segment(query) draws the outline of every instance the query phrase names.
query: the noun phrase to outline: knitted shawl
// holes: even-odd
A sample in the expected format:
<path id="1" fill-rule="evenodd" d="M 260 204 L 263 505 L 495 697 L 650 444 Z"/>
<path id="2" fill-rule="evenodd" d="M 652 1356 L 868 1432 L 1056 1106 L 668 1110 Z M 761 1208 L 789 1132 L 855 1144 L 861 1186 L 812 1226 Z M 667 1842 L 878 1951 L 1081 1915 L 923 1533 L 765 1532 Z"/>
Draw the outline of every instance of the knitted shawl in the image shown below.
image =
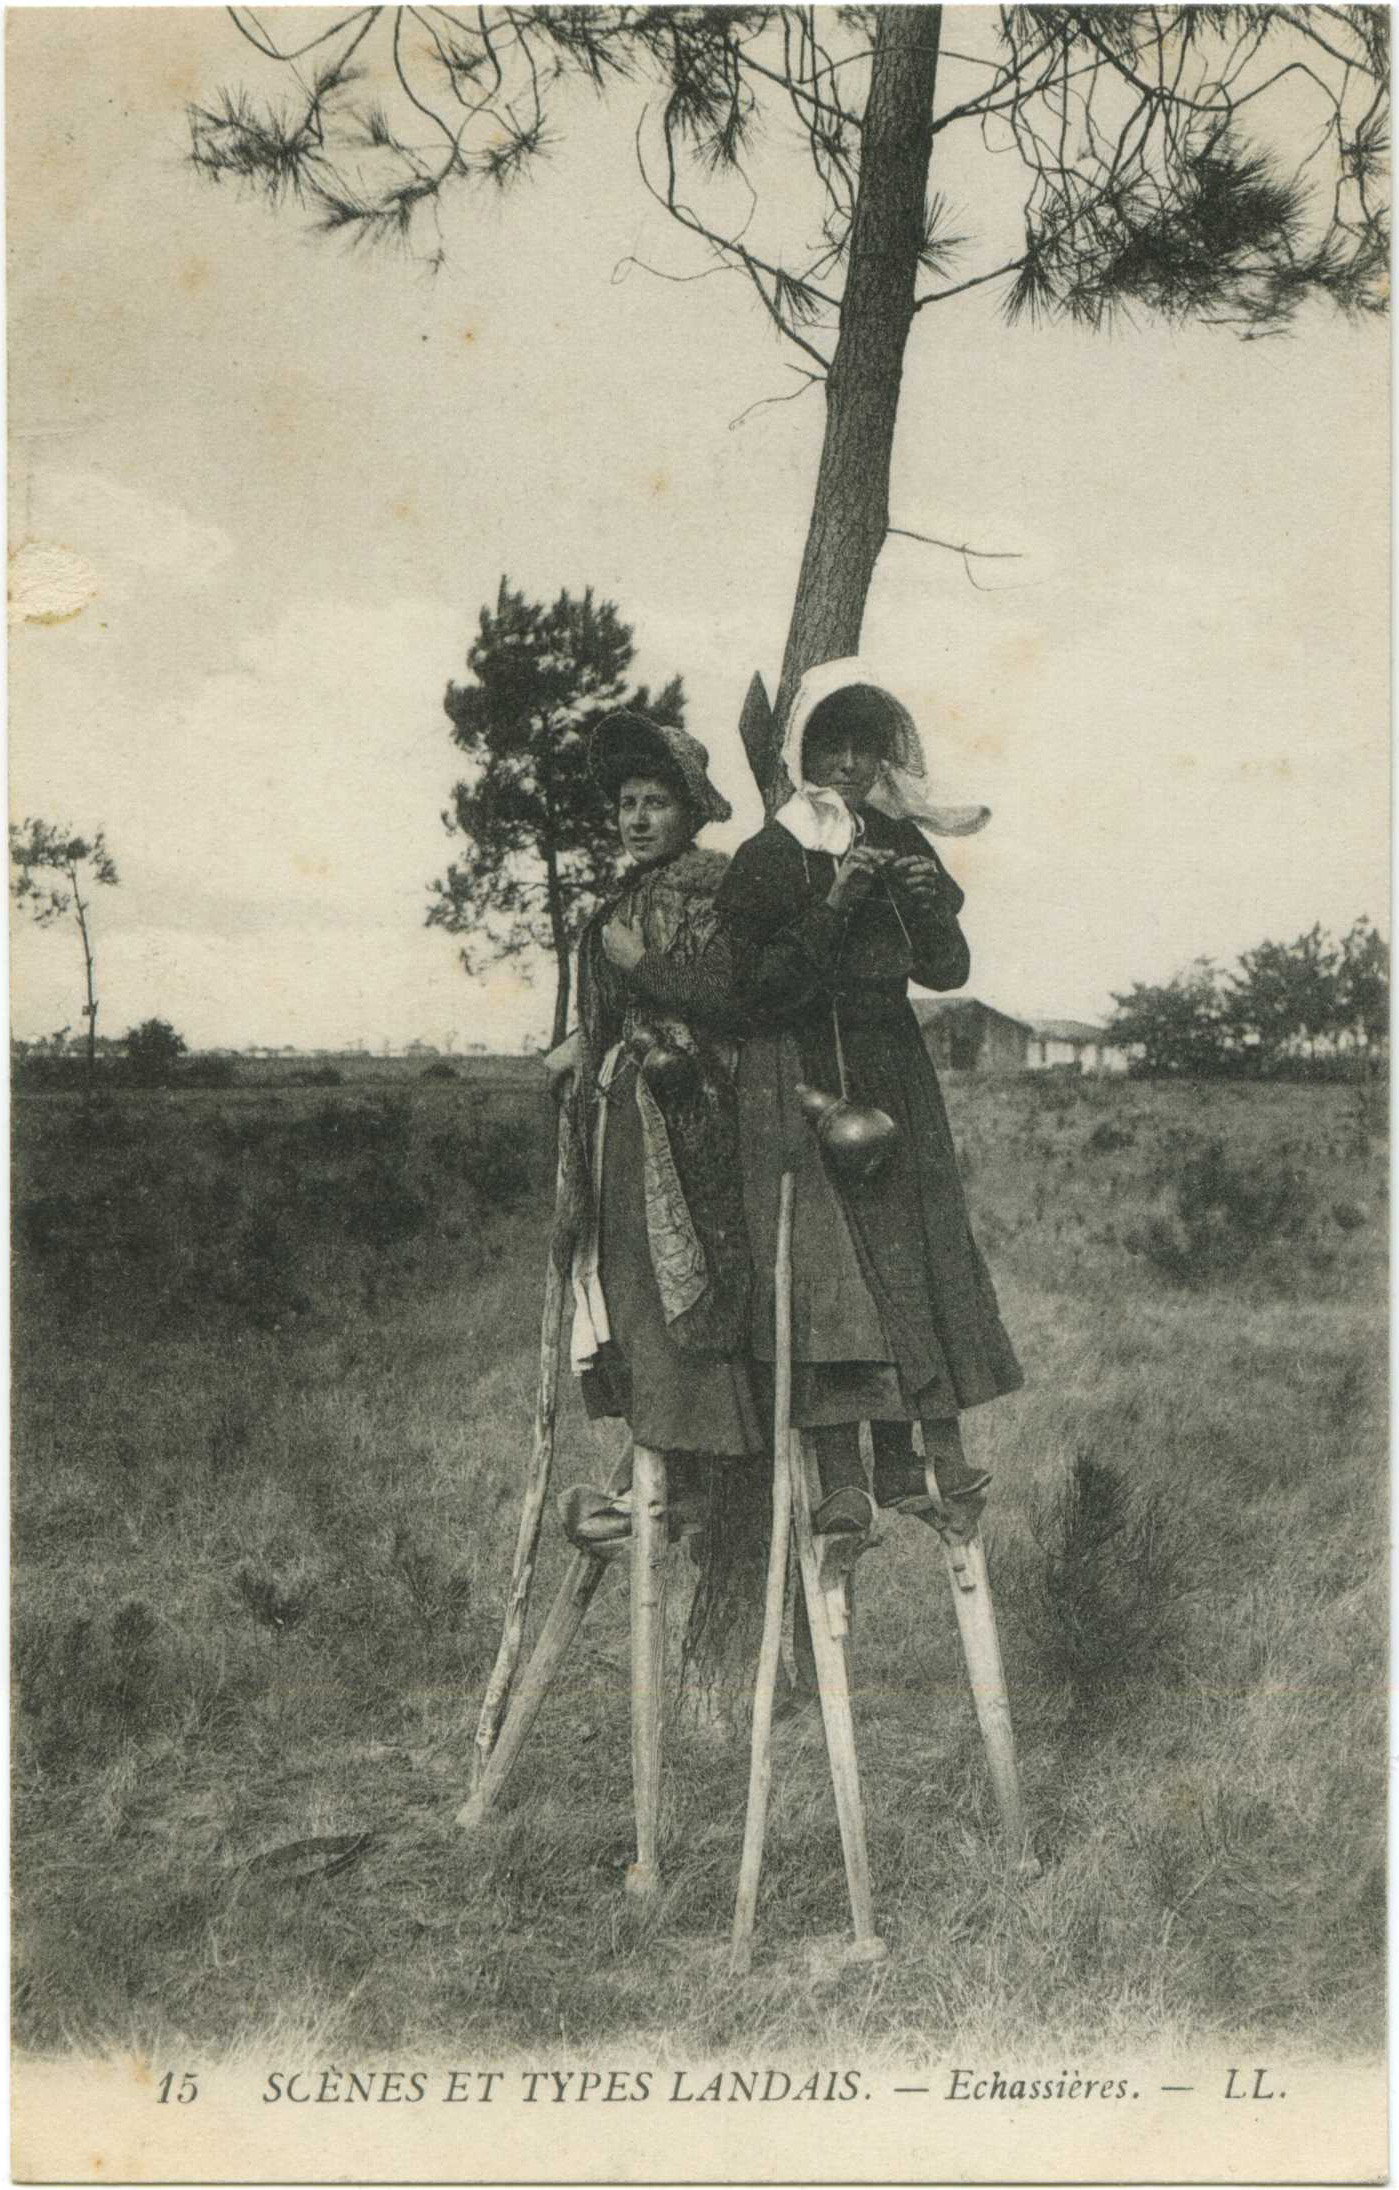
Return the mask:
<path id="1" fill-rule="evenodd" d="M 741 1350 L 747 1329 L 751 1272 L 743 1205 L 737 1101 L 731 1050 L 709 1016 L 651 1003 L 605 955 L 601 932 L 616 912 L 639 927 L 648 953 L 662 955 L 699 1007 L 711 1004 L 716 1018 L 724 1000 L 712 970 L 719 926 L 714 899 L 728 863 L 724 855 L 691 847 L 671 861 L 627 876 L 617 896 L 591 916 L 581 935 L 578 954 L 579 1061 L 563 1124 L 565 1193 L 554 1248 L 565 1269 L 597 1208 L 600 1182 L 595 1176 L 600 1070 L 609 1051 L 620 1041 L 638 1063 L 656 1042 L 688 1053 L 695 1067 L 680 1087 L 653 1091 L 638 1070 L 625 1073 L 609 1100 L 636 1101 L 642 1120 L 648 1243 L 670 1337 L 682 1348 L 721 1358 Z"/>

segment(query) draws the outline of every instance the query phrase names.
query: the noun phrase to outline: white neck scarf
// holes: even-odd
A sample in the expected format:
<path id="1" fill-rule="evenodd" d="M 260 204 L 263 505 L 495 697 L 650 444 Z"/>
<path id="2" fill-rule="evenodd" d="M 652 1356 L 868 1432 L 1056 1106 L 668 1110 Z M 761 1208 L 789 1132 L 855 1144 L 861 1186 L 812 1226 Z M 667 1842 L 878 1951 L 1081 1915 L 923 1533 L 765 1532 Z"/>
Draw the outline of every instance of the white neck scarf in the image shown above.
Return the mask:
<path id="1" fill-rule="evenodd" d="M 827 853 L 842 859 L 863 828 L 839 792 L 833 788 L 803 785 L 776 812 L 774 819 L 808 851 Z"/>

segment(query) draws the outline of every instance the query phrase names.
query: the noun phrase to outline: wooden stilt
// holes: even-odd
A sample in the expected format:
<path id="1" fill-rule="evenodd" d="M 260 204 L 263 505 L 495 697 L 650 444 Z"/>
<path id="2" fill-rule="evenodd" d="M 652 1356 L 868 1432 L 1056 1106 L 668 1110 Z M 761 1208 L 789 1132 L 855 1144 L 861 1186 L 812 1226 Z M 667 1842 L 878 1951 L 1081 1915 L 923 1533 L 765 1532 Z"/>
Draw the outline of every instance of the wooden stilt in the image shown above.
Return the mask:
<path id="1" fill-rule="evenodd" d="M 854 1929 L 853 1959 L 874 1961 L 888 1951 L 876 1932 L 844 1637 L 848 1628 L 842 1584 L 828 1567 L 824 1582 L 812 1529 L 812 1494 L 810 1472 L 815 1468 L 799 1432 L 793 1432 L 787 1447 L 795 1537 L 810 1630 Z"/>
<path id="2" fill-rule="evenodd" d="M 944 1558 L 952 1588 L 953 1601 L 975 1707 L 1010 1860 L 1021 1878 L 1039 1877 L 1041 1867 L 1030 1845 L 1019 1782 L 1009 1700 L 980 1532 L 962 1540 L 940 1530 Z M 929 1466 L 929 1490 L 934 1494 L 937 1488 Z"/>
<path id="3" fill-rule="evenodd" d="M 549 1688 L 562 1667 L 607 1570 L 606 1558 L 578 1550 L 572 1555 L 546 1621 L 526 1669 L 515 1688 L 504 1722 L 468 1801 L 457 1814 L 457 1823 L 468 1831 L 477 1828 L 492 1809 L 525 1742 Z M 615 1465 L 608 1488 L 619 1492 L 625 1485 L 631 1461 L 626 1456 Z"/>
<path id="4" fill-rule="evenodd" d="M 638 1856 L 626 1875 L 627 1892 L 644 1898 L 658 1892 L 661 1883 L 658 1855 L 663 1708 L 665 1586 L 667 1545 L 665 1458 L 662 1454 L 637 1444 L 633 1452 L 631 1594 L 632 1758 Z"/>
<path id="5" fill-rule="evenodd" d="M 479 1788 L 504 1720 L 522 1645 L 553 1458 L 559 1358 L 566 1281 L 552 1236 L 546 1271 L 541 1324 L 539 1374 L 531 1456 L 524 1491 L 502 1637 L 482 1703 L 472 1756 L 472 1787 Z M 558 1224 L 566 1190 L 568 1121 L 561 1115 L 555 1193 L 555 1229 Z"/>
<path id="6" fill-rule="evenodd" d="M 754 1692 L 749 1785 L 738 1890 L 731 1939 L 730 1967 L 736 1975 L 750 1970 L 770 1790 L 773 1709 L 781 1646 L 792 1511 L 791 1466 L 788 1450 L 791 1439 L 791 1242 L 794 1178 L 786 1171 L 780 1185 L 775 1280 L 776 1304 L 773 1508 L 762 1635 Z"/>

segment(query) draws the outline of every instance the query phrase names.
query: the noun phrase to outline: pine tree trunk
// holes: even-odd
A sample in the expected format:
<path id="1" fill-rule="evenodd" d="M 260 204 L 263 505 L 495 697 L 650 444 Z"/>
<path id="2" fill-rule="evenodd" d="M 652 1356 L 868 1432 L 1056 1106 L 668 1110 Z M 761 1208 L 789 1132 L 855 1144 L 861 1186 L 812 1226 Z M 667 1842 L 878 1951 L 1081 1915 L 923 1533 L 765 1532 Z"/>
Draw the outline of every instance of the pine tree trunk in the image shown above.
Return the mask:
<path id="1" fill-rule="evenodd" d="M 761 1633 L 772 1498 L 772 1456 L 716 1465 L 711 1512 L 722 1502 L 722 1520 L 699 1539 L 701 1567 L 685 1643 L 680 1701 L 681 1718 L 692 1733 L 727 1740 L 746 1732 L 751 1719 L 752 1690 Z"/>
<path id="2" fill-rule="evenodd" d="M 827 419 L 816 492 L 784 658 L 776 712 L 781 719 L 804 672 L 815 663 L 856 652 L 874 567 L 887 533 L 890 468 L 905 349 L 912 321 L 919 257 L 924 238 L 941 7 L 888 7 L 879 14 L 861 144 L 861 162 L 839 336 L 826 387 Z"/>
<path id="3" fill-rule="evenodd" d="M 547 901 L 553 949 L 556 958 L 557 974 L 551 1048 L 557 1047 L 566 1037 L 571 994 L 569 948 L 562 893 L 555 852 L 550 847 L 545 850 Z"/>
<path id="4" fill-rule="evenodd" d="M 887 531 L 889 477 L 904 354 L 912 319 L 925 213 L 941 7 L 888 6 L 878 12 L 839 338 L 826 385 L 826 427 L 813 507 L 784 660 L 776 711 L 779 725 L 802 674 L 815 663 L 857 651 L 870 581 Z M 771 1497 L 771 1460 L 726 1470 L 726 1526 L 707 1537 L 701 1588 L 708 1597 L 708 1616 L 688 1655 L 681 1707 L 692 1727 L 711 1732 L 739 1732 L 747 1723 L 761 1617 Z"/>
<path id="5" fill-rule="evenodd" d="M 86 917 L 86 907 L 81 897 L 77 869 L 69 869 L 75 911 L 84 956 L 86 999 L 84 1014 L 87 1024 L 85 1085 L 88 1096 L 92 1093 L 95 1077 L 95 1033 L 98 1005 L 95 993 L 94 960 Z"/>

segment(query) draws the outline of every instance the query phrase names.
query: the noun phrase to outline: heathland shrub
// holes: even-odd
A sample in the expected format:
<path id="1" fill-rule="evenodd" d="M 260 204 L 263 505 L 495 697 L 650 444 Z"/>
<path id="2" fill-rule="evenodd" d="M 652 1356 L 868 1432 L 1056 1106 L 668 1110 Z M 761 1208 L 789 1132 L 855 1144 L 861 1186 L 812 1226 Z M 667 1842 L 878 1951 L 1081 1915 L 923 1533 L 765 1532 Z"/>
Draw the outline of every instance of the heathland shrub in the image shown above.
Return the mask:
<path id="1" fill-rule="evenodd" d="M 299 1281 L 295 1248 L 289 1232 L 274 1209 L 253 1209 L 222 1264 L 221 1293 L 226 1304 L 236 1307 L 255 1328 L 274 1331 L 310 1311 L 313 1303 Z"/>
<path id="2" fill-rule="evenodd" d="M 258 1107 L 232 1109 L 213 1120 L 210 1129 L 211 1138 L 221 1156 L 242 1160 L 258 1158 L 264 1150 L 272 1148 L 285 1132 L 284 1120 L 277 1114 L 267 1112 L 267 1104 L 278 1099 L 261 1095 Z"/>
<path id="3" fill-rule="evenodd" d="M 395 1248 L 421 1236 L 429 1224 L 429 1205 L 394 1164 L 382 1160 L 363 1165 L 346 1185 L 340 1198 L 342 1221 L 347 1235 L 361 1244 L 380 1250 Z"/>
<path id="4" fill-rule="evenodd" d="M 469 1176 L 486 1209 L 512 1211 L 530 1190 L 538 1138 L 527 1121 L 499 1118 L 485 1120 L 471 1137 Z"/>
<path id="5" fill-rule="evenodd" d="M 208 1090 L 225 1090 L 238 1085 L 240 1077 L 238 1059 L 231 1055 L 208 1054 L 195 1056 L 180 1066 L 177 1085 L 188 1088 Z"/>
<path id="6" fill-rule="evenodd" d="M 14 1669 L 21 1735 L 31 1741 L 37 1763 L 49 1770 L 75 1769 L 84 1762 L 109 1756 L 122 1742 L 149 1731 L 166 1705 L 156 1617 L 144 1602 L 133 1598 L 106 1618 L 85 1615 L 17 1626 L 14 1647 Z"/>
<path id="7" fill-rule="evenodd" d="M 534 1106 L 501 1116 L 474 1099 L 424 1090 L 408 1095 L 267 1094 L 212 1100 L 116 1092 L 83 1104 L 27 1100 L 18 1106 L 13 1214 L 20 1283 L 47 1312 L 97 1307 L 127 1323 L 146 1317 L 186 1334 L 207 1317 L 284 1335 L 319 1307 L 336 1318 L 361 1297 L 377 1314 L 385 1286 L 435 1284 L 460 1277 L 463 1240 L 477 1253 L 498 1221 L 530 1202 L 544 1188 L 550 1137 Z"/>
<path id="8" fill-rule="evenodd" d="M 301 1623 L 313 1603 L 313 1591 L 308 1587 L 289 1586 L 286 1579 L 265 1571 L 255 1571 L 245 1563 L 236 1572 L 234 1585 L 241 1600 L 258 1623 L 278 1634 L 288 1633 Z"/>
<path id="9" fill-rule="evenodd" d="M 1029 1607 L 1044 1670 L 1067 1687 L 1072 1722 L 1085 1731 L 1111 1723 L 1128 1710 L 1137 1691 L 1160 1675 L 1162 1658 L 1174 1647 L 1188 1577 L 1181 1548 L 1172 1538 L 1172 1521 L 1160 1490 L 1136 1491 L 1121 1471 L 1081 1450 L 1060 1490 L 1031 1510 L 1031 1528 L 1041 1556 L 1036 1603 Z"/>
<path id="10" fill-rule="evenodd" d="M 297 1139 L 310 1144 L 317 1154 L 329 1158 L 351 1155 L 392 1156 L 404 1154 L 412 1137 L 411 1105 L 403 1096 L 381 1096 L 368 1101 L 325 1101 L 291 1129 Z"/>
<path id="11" fill-rule="evenodd" d="M 1152 1218 L 1138 1243 L 1153 1267 L 1174 1283 L 1198 1286 L 1236 1274 L 1268 1245 L 1299 1240 L 1306 1228 L 1315 1197 L 1310 1181 L 1296 1167 L 1274 1157 L 1232 1162 L 1218 1139 L 1181 1166 L 1174 1190 L 1174 1209 Z"/>
<path id="12" fill-rule="evenodd" d="M 447 1178 L 468 1188 L 481 1211 L 511 1212 L 532 1189 L 540 1152 L 540 1136 L 531 1119 L 484 1117 L 473 1111 L 453 1130 L 440 1130 L 432 1135 L 428 1145 L 435 1166 Z"/>
<path id="13" fill-rule="evenodd" d="M 84 1093 L 90 1084 L 86 1059 L 82 1055 L 35 1051 L 12 1054 L 12 1079 L 15 1090 L 27 1093 Z M 117 1075 L 111 1059 L 99 1058 L 94 1076 L 97 1084 L 110 1084 Z"/>
<path id="14" fill-rule="evenodd" d="M 420 1529 L 399 1524 L 394 1530 L 390 1555 L 392 1568 L 405 1588 L 415 1617 L 427 1631 L 439 1627 L 447 1633 L 456 1634 L 470 1618 L 473 1594 L 472 1580 L 466 1568 L 446 1555 L 440 1543 L 425 1541 Z"/>
<path id="15" fill-rule="evenodd" d="M 1061 1117 L 1076 1107 L 1082 1091 L 1082 1078 L 1075 1067 L 1052 1067 L 1034 1072 L 1027 1077 L 1032 1099 L 1032 1110 Z"/>
<path id="16" fill-rule="evenodd" d="M 13 1243 L 17 1254 L 46 1260 L 69 1244 L 83 1220 L 85 1206 L 81 1197 L 67 1192 L 60 1192 L 16 1198 L 12 1216 Z"/>
<path id="17" fill-rule="evenodd" d="M 1388 1131 L 1389 1093 L 1387 1073 L 1383 1078 L 1370 1076 L 1357 1084 L 1350 1108 L 1351 1145 L 1355 1156 L 1362 1162 L 1369 1160 L 1376 1142 L 1384 1139 Z"/>

